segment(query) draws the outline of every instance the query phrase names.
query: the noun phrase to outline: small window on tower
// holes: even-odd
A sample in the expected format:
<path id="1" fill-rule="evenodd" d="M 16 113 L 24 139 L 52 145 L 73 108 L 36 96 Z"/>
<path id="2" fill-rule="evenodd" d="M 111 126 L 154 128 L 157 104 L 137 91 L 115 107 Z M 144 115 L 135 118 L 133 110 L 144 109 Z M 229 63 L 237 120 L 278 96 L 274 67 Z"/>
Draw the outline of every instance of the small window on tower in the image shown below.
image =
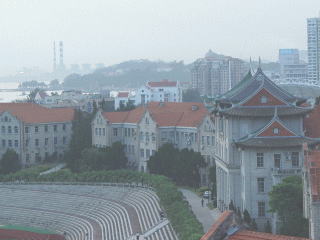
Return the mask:
<path id="1" fill-rule="evenodd" d="M 264 104 L 268 102 L 268 98 L 266 96 L 262 96 L 260 100 L 262 104 L 263 103 Z"/>
<path id="2" fill-rule="evenodd" d="M 274 134 L 279 134 L 280 131 L 279 128 L 274 128 L 273 131 Z"/>

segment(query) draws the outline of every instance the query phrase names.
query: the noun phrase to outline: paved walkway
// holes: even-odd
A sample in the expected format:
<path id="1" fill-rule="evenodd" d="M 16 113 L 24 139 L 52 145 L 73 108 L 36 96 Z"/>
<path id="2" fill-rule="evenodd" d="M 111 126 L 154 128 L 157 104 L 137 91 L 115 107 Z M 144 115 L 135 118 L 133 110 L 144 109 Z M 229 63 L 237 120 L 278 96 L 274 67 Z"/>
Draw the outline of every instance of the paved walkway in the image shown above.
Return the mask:
<path id="1" fill-rule="evenodd" d="M 66 165 L 65 163 L 61 163 L 56 166 L 46 171 L 40 173 L 40 177 L 42 175 L 44 175 L 56 172 L 60 170 L 66 166 Z"/>
<path id="2" fill-rule="evenodd" d="M 221 213 L 218 209 L 211 210 L 206 206 L 207 200 L 206 198 L 205 201 L 204 207 L 201 206 L 201 198 L 193 192 L 189 190 L 185 189 L 180 189 L 181 193 L 182 192 L 186 199 L 189 203 L 193 211 L 197 218 L 203 226 L 205 232 L 209 231 L 208 230 L 216 220 L 217 220 Z"/>

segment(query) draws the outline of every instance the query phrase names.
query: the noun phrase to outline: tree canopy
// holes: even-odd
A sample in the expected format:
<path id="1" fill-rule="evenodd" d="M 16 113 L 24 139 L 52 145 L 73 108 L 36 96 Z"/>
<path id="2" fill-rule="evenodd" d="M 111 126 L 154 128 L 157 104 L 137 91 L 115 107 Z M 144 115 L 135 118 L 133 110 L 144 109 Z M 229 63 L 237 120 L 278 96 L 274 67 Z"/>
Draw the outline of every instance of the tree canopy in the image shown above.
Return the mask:
<path id="1" fill-rule="evenodd" d="M 181 150 L 174 148 L 172 144 L 165 144 L 159 148 L 155 155 L 151 156 L 148 162 L 148 167 L 151 173 L 159 174 L 164 175 L 170 178 L 180 185 L 185 185 L 194 187 L 198 187 L 200 182 L 200 174 L 199 172 L 200 168 L 205 166 L 205 162 L 203 158 L 199 153 L 192 150 L 186 149 Z"/>
<path id="2" fill-rule="evenodd" d="M 0 170 L 1 174 L 4 174 L 13 173 L 21 169 L 21 162 L 20 162 L 18 154 L 13 150 L 12 149 L 8 149 L 3 155 L 0 162 Z"/>
<path id="3" fill-rule="evenodd" d="M 283 182 L 273 187 L 272 191 L 269 193 L 270 197 L 270 211 L 277 213 L 281 221 L 280 230 L 280 234 L 296 236 L 307 237 L 308 235 L 308 222 L 303 216 L 303 188 L 302 181 L 301 177 L 297 176 L 291 176 L 284 179 Z"/>

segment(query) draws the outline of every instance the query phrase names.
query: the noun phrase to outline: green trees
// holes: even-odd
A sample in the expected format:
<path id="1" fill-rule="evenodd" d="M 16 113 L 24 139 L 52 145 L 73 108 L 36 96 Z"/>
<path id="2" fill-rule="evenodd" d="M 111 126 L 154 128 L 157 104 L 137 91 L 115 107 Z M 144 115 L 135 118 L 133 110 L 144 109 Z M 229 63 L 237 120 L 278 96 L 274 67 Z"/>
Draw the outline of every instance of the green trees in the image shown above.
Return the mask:
<path id="1" fill-rule="evenodd" d="M 125 168 L 127 163 L 127 159 L 123 150 L 123 146 L 120 142 L 116 142 L 111 145 L 113 146 L 102 149 L 94 148 L 87 148 L 82 151 L 79 163 L 78 169 L 81 171 L 86 171 L 109 170 L 113 170 Z"/>
<path id="2" fill-rule="evenodd" d="M 69 168 L 73 171 L 79 171 L 79 165 L 80 167 L 79 161 L 83 149 L 90 148 L 91 146 L 91 138 L 92 140 L 91 131 L 91 121 L 93 116 L 89 114 L 80 111 L 76 111 L 73 123 L 73 129 L 72 138 L 70 142 L 69 150 L 66 155 L 65 158 L 67 164 Z"/>
<path id="3" fill-rule="evenodd" d="M 175 181 L 177 184 L 190 186 L 194 187 L 198 187 L 200 182 L 200 176 L 199 171 L 200 167 L 204 167 L 205 163 L 203 158 L 200 154 L 188 149 L 179 150 L 174 148 L 172 144 L 165 144 L 160 147 L 158 151 L 152 156 L 148 162 L 148 167 L 151 173 L 159 174 L 164 175 Z"/>
<path id="4" fill-rule="evenodd" d="M 1 159 L 0 164 L 0 170 L 1 174 L 4 174 L 13 173 L 21 169 L 21 163 L 18 155 L 14 150 L 8 149 L 4 154 Z"/>
<path id="5" fill-rule="evenodd" d="M 302 181 L 301 177 L 297 176 L 291 176 L 284 179 L 283 182 L 273 187 L 272 191 L 269 193 L 270 197 L 270 204 L 271 212 L 276 212 L 282 222 L 280 228 L 280 233 L 286 235 L 308 237 L 308 221 L 303 218 L 303 190 Z"/>
<path id="6" fill-rule="evenodd" d="M 183 102 L 202 102 L 202 101 L 199 91 L 195 89 L 187 89 L 183 94 L 182 98 Z"/>
<path id="7" fill-rule="evenodd" d="M 132 101 L 129 101 L 125 104 L 124 105 L 121 101 L 119 107 L 116 111 L 120 111 L 118 112 L 125 111 L 129 111 L 135 109 L 135 106 Z"/>

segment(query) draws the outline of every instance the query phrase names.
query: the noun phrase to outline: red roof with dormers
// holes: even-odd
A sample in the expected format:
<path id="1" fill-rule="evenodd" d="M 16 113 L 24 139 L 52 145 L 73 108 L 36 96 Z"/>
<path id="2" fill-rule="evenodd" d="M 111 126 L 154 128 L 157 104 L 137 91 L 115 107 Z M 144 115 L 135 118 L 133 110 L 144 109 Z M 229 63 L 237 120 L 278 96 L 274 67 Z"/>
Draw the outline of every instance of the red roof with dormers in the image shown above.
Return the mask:
<path id="1" fill-rule="evenodd" d="M 287 105 L 287 104 L 278 98 L 273 95 L 267 90 L 264 88 L 262 88 L 262 89 L 249 99 L 244 103 L 243 102 L 242 106 L 272 106 Z M 267 99 L 266 103 L 261 103 L 261 97 L 263 97 L 264 95 Z"/>
<path id="2" fill-rule="evenodd" d="M 176 81 L 162 80 L 163 81 L 155 82 L 149 82 L 146 84 L 150 87 L 175 87 L 177 86 L 177 82 Z"/>
<path id="3" fill-rule="evenodd" d="M 258 136 L 259 137 L 265 137 L 270 136 L 274 137 L 281 136 L 296 136 L 296 134 L 295 134 L 280 123 L 281 122 L 276 121 L 274 122 L 260 133 Z M 279 133 L 277 134 L 274 133 L 274 129 L 277 128 L 279 131 Z"/>
<path id="4" fill-rule="evenodd" d="M 129 92 L 118 92 L 118 93 L 117 97 L 121 97 L 126 98 L 129 96 Z"/>
<path id="5" fill-rule="evenodd" d="M 71 108 L 47 108 L 37 104 L 31 103 L 0 103 L 0 115 L 4 113 L 4 112 L 8 112 L 20 120 L 25 123 L 39 123 L 60 122 L 69 122 L 73 120 L 74 116 L 75 110 Z"/>
<path id="6" fill-rule="evenodd" d="M 307 238 L 297 237 L 281 235 L 274 235 L 276 234 L 258 232 L 243 230 L 245 231 L 240 231 L 229 237 L 228 240 L 308 240 Z"/>
<path id="7" fill-rule="evenodd" d="M 196 127 L 201 124 L 204 118 L 209 115 L 208 111 L 202 103 L 182 102 L 150 102 L 146 107 L 144 106 L 137 107 L 136 109 L 130 111 L 120 112 L 105 112 L 101 114 L 110 122 L 113 123 L 138 123 L 142 118 L 145 112 L 148 111 L 150 114 L 152 119 L 157 123 L 159 127 L 172 126 L 192 127 Z"/>

